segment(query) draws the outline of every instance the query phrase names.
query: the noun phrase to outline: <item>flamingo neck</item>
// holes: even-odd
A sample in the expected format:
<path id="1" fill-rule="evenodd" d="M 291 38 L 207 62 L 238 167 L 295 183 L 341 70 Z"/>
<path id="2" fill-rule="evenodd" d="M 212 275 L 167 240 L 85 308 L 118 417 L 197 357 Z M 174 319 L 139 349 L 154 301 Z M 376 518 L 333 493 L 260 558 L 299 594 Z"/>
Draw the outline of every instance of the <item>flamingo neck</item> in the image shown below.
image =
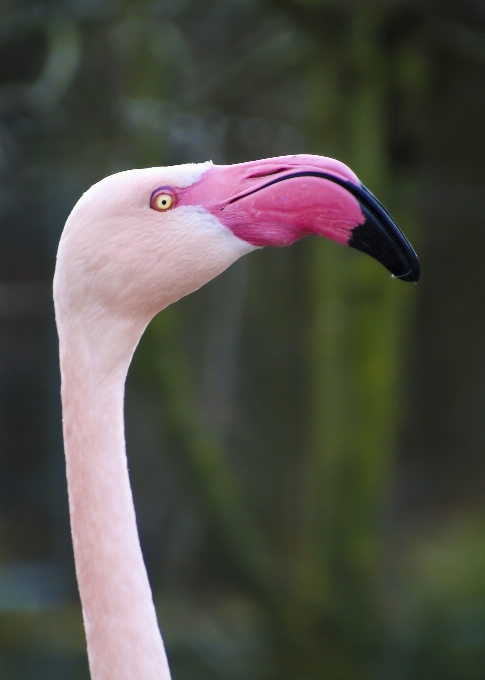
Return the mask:
<path id="1" fill-rule="evenodd" d="M 84 330 L 83 324 L 59 323 L 62 388 L 63 423 L 71 524 L 77 576 L 82 604 L 91 676 L 92 680 L 170 680 L 170 674 L 139 541 L 125 449 L 123 408 L 125 380 L 132 354 L 145 327 L 118 322 L 106 324 L 102 333 L 95 338 Z"/>

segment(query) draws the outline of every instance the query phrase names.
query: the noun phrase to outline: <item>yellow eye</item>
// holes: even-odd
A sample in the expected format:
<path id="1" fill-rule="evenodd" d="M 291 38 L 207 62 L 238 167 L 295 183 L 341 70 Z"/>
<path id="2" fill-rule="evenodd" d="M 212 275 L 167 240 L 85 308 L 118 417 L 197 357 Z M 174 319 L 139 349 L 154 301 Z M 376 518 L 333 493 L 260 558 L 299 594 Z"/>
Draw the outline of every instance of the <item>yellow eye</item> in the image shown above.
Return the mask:
<path id="1" fill-rule="evenodd" d="M 152 207 L 159 211 L 164 211 L 168 210 L 172 207 L 174 203 L 174 199 L 172 195 L 168 193 L 161 192 L 153 197 L 152 202 Z"/>

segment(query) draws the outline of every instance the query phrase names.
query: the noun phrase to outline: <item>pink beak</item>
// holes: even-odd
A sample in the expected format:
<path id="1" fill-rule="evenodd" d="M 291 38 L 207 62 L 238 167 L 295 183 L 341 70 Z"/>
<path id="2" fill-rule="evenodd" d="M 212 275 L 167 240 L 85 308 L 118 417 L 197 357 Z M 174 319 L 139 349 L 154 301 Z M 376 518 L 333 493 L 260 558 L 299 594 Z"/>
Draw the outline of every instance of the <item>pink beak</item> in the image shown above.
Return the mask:
<path id="1" fill-rule="evenodd" d="M 355 248 L 369 254 L 380 262 L 395 276 L 407 281 L 418 281 L 420 270 L 416 254 L 408 241 L 390 215 L 374 196 L 361 184 L 356 176 L 347 166 L 333 159 L 310 155 L 293 155 L 261 160 L 229 166 L 212 166 L 197 183 L 181 192 L 178 205 L 200 205 L 216 217 L 238 237 L 256 246 L 286 246 L 307 235 L 316 234 Z"/>

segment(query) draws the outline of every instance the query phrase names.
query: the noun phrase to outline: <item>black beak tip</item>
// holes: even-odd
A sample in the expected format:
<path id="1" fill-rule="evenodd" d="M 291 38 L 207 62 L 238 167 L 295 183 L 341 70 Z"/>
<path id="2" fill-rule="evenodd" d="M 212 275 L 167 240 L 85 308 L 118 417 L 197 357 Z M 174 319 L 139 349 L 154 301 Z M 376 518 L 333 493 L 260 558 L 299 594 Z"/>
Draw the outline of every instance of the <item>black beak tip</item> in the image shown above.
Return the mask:
<path id="1" fill-rule="evenodd" d="M 392 276 L 406 282 L 411 282 L 418 283 L 420 276 L 420 266 L 416 256 L 411 267 L 408 271 L 403 274 L 393 273 Z"/>
<path id="2" fill-rule="evenodd" d="M 418 282 L 420 275 L 420 268 L 417 256 L 411 245 L 389 215 L 377 215 L 369 213 L 367 207 L 361 207 L 367 219 L 364 223 L 353 228 L 348 245 L 369 255 L 386 267 L 393 277 L 408 282 Z"/>
<path id="3" fill-rule="evenodd" d="M 407 239 L 389 213 L 364 185 L 357 186 L 348 184 L 349 191 L 358 199 L 365 221 L 352 229 L 348 245 L 368 254 L 386 267 L 394 277 L 407 282 L 418 282 L 420 275 L 420 267 L 416 253 Z"/>

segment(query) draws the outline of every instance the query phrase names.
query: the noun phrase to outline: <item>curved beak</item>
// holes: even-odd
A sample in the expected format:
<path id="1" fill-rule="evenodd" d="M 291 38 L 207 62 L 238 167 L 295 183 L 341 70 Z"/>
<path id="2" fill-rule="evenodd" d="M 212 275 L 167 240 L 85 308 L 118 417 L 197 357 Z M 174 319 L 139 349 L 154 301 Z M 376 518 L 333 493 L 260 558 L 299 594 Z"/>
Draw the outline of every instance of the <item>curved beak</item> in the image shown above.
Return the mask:
<path id="1" fill-rule="evenodd" d="M 417 282 L 421 273 L 416 253 L 389 213 L 348 167 L 336 160 L 318 156 L 296 155 L 262 160 L 230 166 L 214 166 L 194 185 L 186 190 L 180 202 L 184 204 L 201 205 L 216 217 L 237 236 L 255 246 L 284 246 L 310 234 L 321 235 L 369 254 L 387 268 L 393 276 L 402 280 Z"/>
<path id="2" fill-rule="evenodd" d="M 347 187 L 358 201 L 365 219 L 363 223 L 352 228 L 348 245 L 371 256 L 386 267 L 394 277 L 410 282 L 418 282 L 420 275 L 420 265 L 415 251 L 388 211 L 363 184 Z"/>

